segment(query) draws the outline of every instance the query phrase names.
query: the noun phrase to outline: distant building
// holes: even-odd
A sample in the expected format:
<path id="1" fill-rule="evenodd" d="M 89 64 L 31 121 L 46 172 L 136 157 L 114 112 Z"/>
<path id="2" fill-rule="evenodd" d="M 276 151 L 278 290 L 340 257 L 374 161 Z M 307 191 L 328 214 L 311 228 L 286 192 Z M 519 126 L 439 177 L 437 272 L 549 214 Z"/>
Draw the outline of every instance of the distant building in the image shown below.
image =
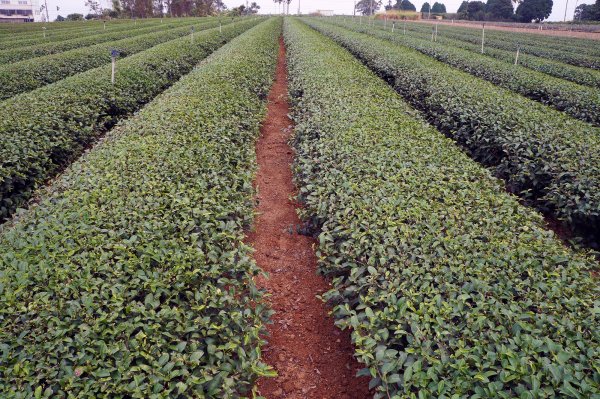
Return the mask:
<path id="1" fill-rule="evenodd" d="M 40 12 L 38 0 L 0 0 L 0 23 L 13 22 L 31 22 L 39 20 Z"/>
<path id="2" fill-rule="evenodd" d="M 334 15 L 334 11 L 332 10 L 318 10 L 315 12 L 319 15 L 324 16 L 332 16 Z"/>

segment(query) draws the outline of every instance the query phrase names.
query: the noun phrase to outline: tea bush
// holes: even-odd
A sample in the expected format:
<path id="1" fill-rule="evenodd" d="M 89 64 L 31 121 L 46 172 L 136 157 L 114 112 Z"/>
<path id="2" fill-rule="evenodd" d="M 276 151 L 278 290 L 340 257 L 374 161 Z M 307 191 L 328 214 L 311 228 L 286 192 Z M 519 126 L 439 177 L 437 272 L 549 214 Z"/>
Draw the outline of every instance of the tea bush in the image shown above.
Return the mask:
<path id="1" fill-rule="evenodd" d="M 266 95 L 272 82 L 277 56 L 280 21 L 272 18 L 240 36 L 208 58 L 196 69 L 134 116 L 111 131 L 104 140 L 58 178 L 41 201 L 11 226 L 5 224 L 0 246 L 0 398 L 46 397 L 109 398 L 234 398 L 249 393 L 257 376 L 272 374 L 260 360 L 261 331 L 268 314 L 252 279 L 259 272 L 242 240 L 245 228 L 252 222 L 254 204 L 252 182 L 255 165 L 254 145 L 265 110 Z"/>
<path id="2" fill-rule="evenodd" d="M 296 20 L 287 22 L 284 29 L 296 132 L 292 141 L 297 152 L 294 170 L 304 207 L 301 215 L 319 230 L 318 258 L 320 270 L 333 278 L 333 288 L 325 297 L 333 303 L 338 325 L 351 329 L 357 358 L 368 367 L 360 373 L 371 375 L 377 398 L 592 398 L 600 396 L 600 330 L 598 324 L 600 289 L 591 272 L 598 272 L 599 264 L 568 249 L 550 232 L 543 228 L 543 217 L 518 203 L 487 170 L 464 154 L 453 142 L 424 122 L 394 91 L 342 48 Z"/>

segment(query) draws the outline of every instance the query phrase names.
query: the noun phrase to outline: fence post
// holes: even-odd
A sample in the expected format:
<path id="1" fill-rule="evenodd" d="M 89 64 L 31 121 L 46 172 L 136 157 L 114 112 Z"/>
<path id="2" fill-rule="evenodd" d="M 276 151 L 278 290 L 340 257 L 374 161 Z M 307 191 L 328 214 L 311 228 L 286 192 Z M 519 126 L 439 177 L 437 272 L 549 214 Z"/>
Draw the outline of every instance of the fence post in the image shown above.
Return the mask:
<path id="1" fill-rule="evenodd" d="M 485 53 L 484 52 L 485 33 L 485 23 L 483 23 L 482 26 L 482 33 L 481 50 L 481 54 Z"/>
<path id="2" fill-rule="evenodd" d="M 517 65 L 518 63 L 519 54 L 520 50 L 520 45 L 521 44 L 517 43 L 517 48 L 515 60 L 514 64 Z"/>
<path id="3" fill-rule="evenodd" d="M 116 49 L 112 49 L 114 50 L 111 50 L 111 84 L 113 84 L 114 86 L 115 80 L 116 60 L 116 59 L 119 54 L 119 53 Z"/>

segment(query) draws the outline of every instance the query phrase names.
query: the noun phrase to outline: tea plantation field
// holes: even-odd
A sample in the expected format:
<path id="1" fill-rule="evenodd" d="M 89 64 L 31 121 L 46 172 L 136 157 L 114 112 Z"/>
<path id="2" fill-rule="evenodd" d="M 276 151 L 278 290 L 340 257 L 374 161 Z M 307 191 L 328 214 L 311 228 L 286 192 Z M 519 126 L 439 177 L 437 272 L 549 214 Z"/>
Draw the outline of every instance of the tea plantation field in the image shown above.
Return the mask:
<path id="1" fill-rule="evenodd" d="M 477 30 L 444 25 L 432 36 L 431 25 L 376 22 L 348 17 L 253 17 L 168 18 L 164 20 L 50 23 L 42 33 L 39 24 L 0 25 L 0 398 L 322 398 L 324 379 L 296 389 L 278 381 L 285 369 L 266 360 L 265 352 L 283 351 L 294 342 L 270 342 L 274 311 L 290 319 L 289 331 L 302 328 L 299 308 L 280 308 L 263 282 L 269 278 L 259 265 L 246 236 L 254 230 L 261 190 L 255 176 L 265 161 L 256 156 L 262 131 L 274 112 L 284 112 L 268 99 L 279 64 L 285 66 L 290 107 L 289 146 L 293 204 L 304 224 L 287 228 L 280 235 L 312 235 L 317 272 L 330 283 L 328 291 L 312 293 L 328 303 L 335 325 L 347 333 L 370 399 L 473 398 L 557 398 L 600 399 L 600 60 L 598 41 L 496 31 L 489 34 L 483 53 Z M 325 350 L 313 364 L 325 369 L 330 356 Z M 274 254 L 283 245 L 276 239 L 270 241 Z M 262 388 L 274 378 L 277 389 Z"/>

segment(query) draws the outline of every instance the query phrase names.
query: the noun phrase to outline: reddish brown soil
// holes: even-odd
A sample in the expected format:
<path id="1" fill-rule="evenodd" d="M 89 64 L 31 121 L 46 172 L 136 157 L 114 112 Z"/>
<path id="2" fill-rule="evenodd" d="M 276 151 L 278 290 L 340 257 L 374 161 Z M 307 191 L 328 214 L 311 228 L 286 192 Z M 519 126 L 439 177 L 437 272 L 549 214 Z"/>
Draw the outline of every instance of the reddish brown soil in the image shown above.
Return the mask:
<path id="1" fill-rule="evenodd" d="M 261 394 L 267 398 L 361 399 L 370 397 L 368 390 L 368 378 L 356 378 L 356 373 L 361 367 L 353 358 L 353 350 L 348 331 L 341 331 L 335 327 L 327 307 L 317 296 L 328 290 L 328 284 L 316 271 L 315 242 L 312 238 L 296 234 L 294 227 L 301 223 L 296 214 L 296 205 L 291 199 L 295 193 L 291 168 L 293 153 L 287 142 L 292 123 L 288 117 L 287 82 L 284 46 L 281 42 L 276 78 L 268 98 L 268 111 L 256 149 L 259 169 L 255 184 L 258 188 L 259 214 L 252 232 L 248 234 L 246 242 L 255 248 L 254 259 L 263 270 L 269 273 L 269 277 L 256 279 L 258 286 L 266 290 L 270 295 L 268 299 L 275 313 L 272 317 L 273 324 L 268 326 L 267 344 L 263 351 L 265 361 L 277 371 L 278 377 L 259 379 L 258 386 Z"/>
<path id="2" fill-rule="evenodd" d="M 486 29 L 523 33 L 528 33 L 549 36 L 572 37 L 585 39 L 600 40 L 600 33 L 596 32 L 566 31 L 568 30 L 550 30 L 552 29 L 543 30 L 517 27 L 497 26 L 490 22 L 486 22 Z M 420 20 L 416 22 L 434 24 L 436 23 L 476 29 L 481 29 L 481 24 L 462 23 L 458 22 L 430 20 Z"/>

